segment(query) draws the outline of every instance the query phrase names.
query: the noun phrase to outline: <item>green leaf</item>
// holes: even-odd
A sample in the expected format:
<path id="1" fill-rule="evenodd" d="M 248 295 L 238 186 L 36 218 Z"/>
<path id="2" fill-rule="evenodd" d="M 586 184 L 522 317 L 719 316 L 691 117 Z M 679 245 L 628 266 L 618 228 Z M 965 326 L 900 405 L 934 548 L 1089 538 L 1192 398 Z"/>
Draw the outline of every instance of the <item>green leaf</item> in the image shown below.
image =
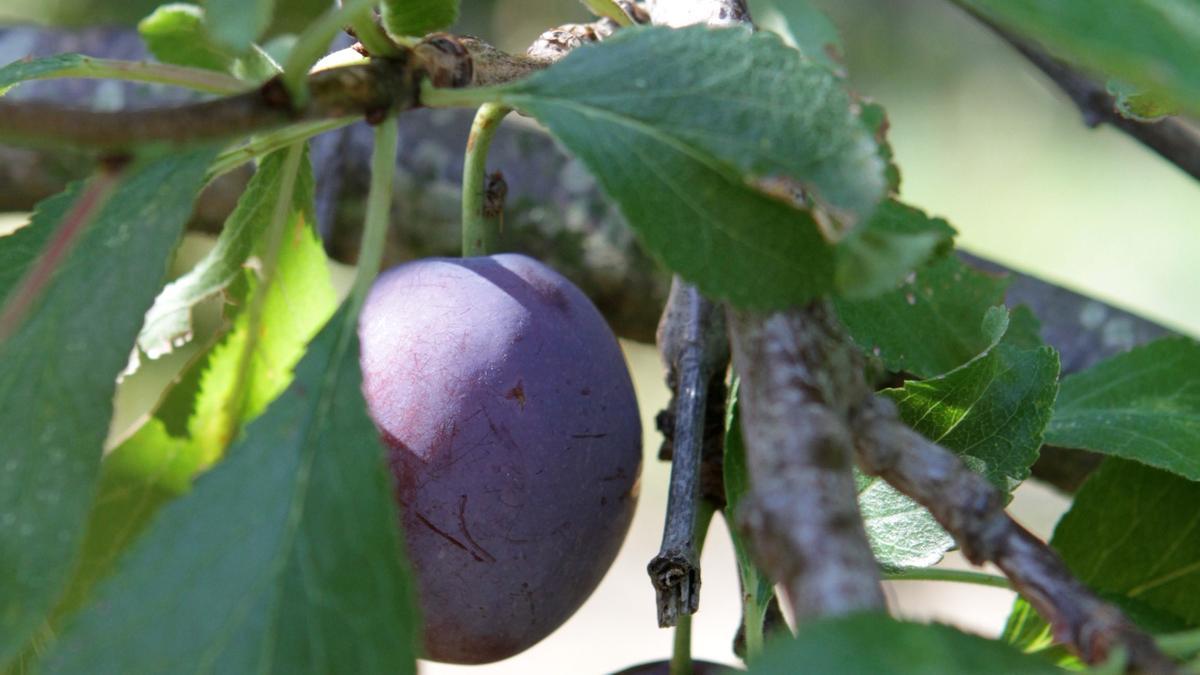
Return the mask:
<path id="1" fill-rule="evenodd" d="M 633 25 L 634 21 L 626 11 L 614 0 L 581 0 L 588 10 L 598 17 L 607 18 L 619 25 L 623 27 Z"/>
<path id="2" fill-rule="evenodd" d="M 745 455 L 745 448 L 740 424 L 739 383 L 736 377 L 731 388 L 727 411 L 723 461 L 723 477 L 726 499 L 725 513 L 738 567 L 740 586 L 743 590 L 743 620 L 748 623 L 746 632 L 747 662 L 757 657 L 756 650 L 761 647 L 765 614 L 774 593 L 774 588 L 768 576 L 760 570 L 754 562 L 747 546 L 736 526 L 742 501 L 749 488 L 749 478 Z M 757 629 L 757 636 L 751 633 Z"/>
<path id="3" fill-rule="evenodd" d="M 941 218 L 931 218 L 919 210 L 890 199 L 882 203 L 865 225 L 850 232 L 837 246 L 837 263 L 836 278 L 838 289 L 844 298 L 867 298 L 895 288 L 910 272 L 937 252 L 948 252 L 955 231 Z"/>
<path id="4" fill-rule="evenodd" d="M 382 449 L 361 394 L 355 316 L 342 310 L 321 331 L 298 366 L 295 381 L 230 450 L 227 459 L 200 478 L 190 493 L 167 505 L 119 563 L 117 573 L 97 588 L 95 601 L 70 621 L 42 665 L 47 673 L 131 673 L 177 671 L 316 673 L 343 672 L 415 673 L 415 615 L 410 577 L 403 560 L 396 504 L 391 495 Z"/>
<path id="5" fill-rule="evenodd" d="M 985 476 L 1000 489 L 1009 492 L 1027 478 L 1042 442 L 1043 432 L 1050 418 L 1058 386 L 1059 359 L 1053 348 L 1022 349 L 1002 342 L 991 350 L 954 371 L 932 379 L 906 382 L 903 388 L 885 390 L 884 394 L 896 401 L 903 421 L 929 439 L 958 453 L 971 469 Z"/>
<path id="6" fill-rule="evenodd" d="M 823 204 L 867 218 L 885 192 L 883 168 L 872 134 L 852 111 L 851 101 L 839 80 L 826 69 L 809 62 L 771 33 L 754 33 L 738 28 L 714 29 L 697 26 L 677 30 L 660 27 L 634 27 L 620 31 L 605 42 L 576 49 L 553 67 L 501 90 L 501 100 L 533 114 L 569 142 L 567 146 L 583 156 L 578 133 L 562 134 L 563 128 L 588 124 L 590 145 L 605 144 L 626 135 L 706 163 L 717 163 L 735 169 L 738 178 L 761 180 L 783 179 L 800 185 Z M 606 168 L 588 163 L 597 174 Z M 635 159 L 627 149 L 624 162 Z"/>
<path id="7" fill-rule="evenodd" d="M 97 480 L 103 444 L 109 425 L 116 377 L 126 364 L 142 319 L 165 275 L 168 262 L 215 150 L 205 148 L 133 167 L 93 217 L 29 315 L 8 340 L 0 344 L 0 429 L 4 430 L 0 487 L 0 663 L 6 662 L 41 623 L 57 597 L 75 559 Z M 0 294 L 7 295 L 53 234 L 82 188 L 76 182 L 65 193 L 40 203 L 30 226 L 0 240 Z"/>
<path id="8" fill-rule="evenodd" d="M 803 185 L 833 205 L 868 215 L 883 192 L 882 164 L 868 130 L 851 112 L 849 99 L 830 72 L 807 62 L 773 36 L 736 29 L 710 30 L 699 26 L 678 30 L 636 27 L 622 30 L 602 44 L 580 48 L 548 70 L 497 91 L 500 101 L 533 114 L 590 168 L 653 253 L 708 294 L 748 307 L 766 308 L 796 304 L 832 289 L 833 252 L 810 215 L 754 186 L 780 183 L 788 198 L 792 184 Z"/>
<path id="9" fill-rule="evenodd" d="M 261 36 L 270 24 L 274 8 L 274 0 L 206 0 L 207 29 L 214 43 L 235 54 L 245 54 L 250 50 L 251 44 Z"/>
<path id="10" fill-rule="evenodd" d="M 1086 449 L 1137 461 L 1167 470 L 1192 480 L 1200 480 L 1200 376 L 1200 343 L 1184 337 L 1168 337 L 1108 359 L 1064 379 L 1060 396 L 1047 432 L 1047 441 L 1060 446 Z"/>
<path id="11" fill-rule="evenodd" d="M 383 0 L 381 10 L 383 25 L 387 32 L 395 36 L 422 36 L 428 33 L 446 28 L 457 20 L 459 12 L 459 0 Z"/>
<path id="12" fill-rule="evenodd" d="M 264 158 L 232 213 L 226 221 L 215 246 L 193 269 L 164 288 L 147 314 L 145 324 L 138 338 L 139 346 L 150 358 L 157 358 L 191 338 L 191 310 L 194 305 L 226 288 L 239 276 L 268 228 L 281 186 L 280 175 L 286 152 L 279 151 Z M 309 231 L 314 220 L 312 175 L 306 159 L 301 181 L 294 193 L 294 206 L 288 224 L 293 246 L 302 245 L 300 232 Z M 321 286 L 320 279 L 315 279 L 314 288 Z"/>
<path id="13" fill-rule="evenodd" d="M 1200 6 L 1192 0 L 1123 0 L 1119 2 L 1097 2 L 1093 0 L 960 0 L 965 4 L 1011 30 L 1031 36 L 1060 57 L 1106 75 L 1110 75 L 1179 101 L 1193 112 L 1200 111 L 1200 54 L 1194 47 L 1200 43 Z"/>
<path id="14" fill-rule="evenodd" d="M 203 8 L 191 4 L 176 3 L 162 6 L 138 24 L 139 33 L 154 57 L 165 63 L 194 67 L 229 73 L 243 79 L 254 81 L 267 79 L 280 71 L 278 64 L 261 48 L 253 44 L 242 58 L 214 41 L 207 30 Z"/>
<path id="15" fill-rule="evenodd" d="M 839 618 L 805 622 L 799 629 L 795 638 L 779 640 L 770 644 L 762 659 L 748 670 L 753 675 L 781 675 L 800 672 L 869 675 L 880 673 L 895 675 L 960 675 L 967 672 L 975 675 L 1060 674 L 1058 669 L 1035 658 L 1023 654 L 1002 643 L 962 632 L 948 626 L 897 622 L 884 614 L 862 613 Z"/>
<path id="16" fill-rule="evenodd" d="M 901 174 L 899 168 L 894 160 L 894 152 L 888 137 L 890 122 L 886 111 L 881 105 L 868 101 L 859 101 L 862 121 L 874 136 L 877 145 L 880 158 L 885 164 L 885 176 L 888 195 L 895 196 L 899 193 L 901 181 Z M 950 228 L 952 234 L 954 228 Z"/>
<path id="17" fill-rule="evenodd" d="M 0 69 L 0 96 L 4 95 L 15 86 L 24 81 L 40 79 L 65 71 L 75 70 L 83 65 L 89 58 L 75 52 L 36 59 L 24 59 L 12 62 Z"/>
<path id="18" fill-rule="evenodd" d="M 975 271 L 951 254 L 934 260 L 919 269 L 897 289 L 868 300 L 835 299 L 835 307 L 855 342 L 866 351 L 879 357 L 887 369 L 927 377 L 944 373 L 964 363 L 990 347 L 994 337 L 981 329 L 984 317 L 993 306 L 1002 304 L 1008 279 Z"/>
<path id="19" fill-rule="evenodd" d="M 66 592 L 55 613 L 58 617 L 79 607 L 97 581 L 108 575 L 117 559 L 163 504 L 190 489 L 192 479 L 222 456 L 231 439 L 283 391 L 291 379 L 292 370 L 309 341 L 326 322 L 336 306 L 323 246 L 313 227 L 313 178 L 306 159 L 293 191 L 293 206 L 273 280 L 263 301 L 263 323 L 266 327 L 247 354 L 248 308 L 254 294 L 265 292 L 252 274 L 237 273 L 240 281 L 230 288 L 232 329 L 201 357 L 193 362 L 167 393 L 151 419 L 104 458 L 99 490 L 87 527 L 81 559 Z M 282 189 L 280 169 L 287 151 L 280 151 L 265 158 L 240 201 L 234 219 L 242 206 L 264 200 L 272 206 Z M 238 369 L 247 368 L 244 392 L 234 393 Z M 269 209 L 258 216 L 270 221 Z"/>
<path id="20" fill-rule="evenodd" d="M 1057 388 L 1058 356 L 1050 347 L 1023 349 L 999 338 L 1009 324 L 999 307 L 989 318 L 1001 324 L 991 330 L 998 342 L 985 353 L 945 375 L 927 380 L 907 382 L 902 389 L 887 389 L 882 393 L 896 401 L 902 420 L 916 431 L 958 454 L 971 469 L 983 475 L 1007 494 L 1028 476 L 1041 444 L 1043 430 L 1050 416 Z M 954 543 L 925 509 L 887 484 L 882 479 L 857 475 L 860 507 L 876 557 L 886 569 L 929 566 L 936 563 Z"/>
<path id="21" fill-rule="evenodd" d="M 825 13 L 806 0 L 751 0 L 748 5 L 758 27 L 777 33 L 788 45 L 797 49 L 808 59 L 825 67 L 842 78 L 846 75 L 842 59 L 843 49 L 841 39 L 835 26 Z"/>
<path id="22" fill-rule="evenodd" d="M 138 23 L 138 30 L 149 51 L 161 62 L 225 72 L 233 65 L 236 55 L 211 40 L 206 31 L 203 9 L 195 5 L 180 3 L 161 5 L 151 14 Z"/>
<path id="23" fill-rule="evenodd" d="M 855 475 L 859 506 L 866 532 L 877 561 L 886 570 L 928 567 L 938 563 L 946 552 L 954 547 L 954 540 L 937 522 L 926 509 L 879 478 L 866 476 L 855 470 Z"/>
<path id="24" fill-rule="evenodd" d="M 1083 485 L 1070 508 L 1057 525 L 1051 543 L 1074 574 L 1103 597 L 1121 606 L 1134 621 L 1151 631 L 1174 631 L 1200 624 L 1200 484 L 1139 463 L 1110 458 Z M 1017 600 L 1004 638 L 1029 649 L 1044 647 L 1050 639 L 1048 626 L 1023 600 Z"/>

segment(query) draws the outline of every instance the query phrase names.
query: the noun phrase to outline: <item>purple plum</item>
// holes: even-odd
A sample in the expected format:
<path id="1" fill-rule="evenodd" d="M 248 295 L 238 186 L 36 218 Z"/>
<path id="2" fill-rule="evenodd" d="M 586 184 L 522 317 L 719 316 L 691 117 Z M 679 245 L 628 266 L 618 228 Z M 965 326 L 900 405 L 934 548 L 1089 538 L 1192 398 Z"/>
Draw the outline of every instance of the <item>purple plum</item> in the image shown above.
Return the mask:
<path id="1" fill-rule="evenodd" d="M 564 623 L 594 590 L 616 556 L 634 512 L 640 474 L 642 429 L 631 380 L 617 341 L 593 304 L 571 282 L 539 262 L 521 255 L 505 254 L 463 259 L 422 259 L 382 273 L 370 292 L 359 322 L 364 392 L 370 413 L 387 445 L 411 563 L 415 571 L 422 612 L 425 659 L 476 665 L 506 658 L 534 645 Z"/>

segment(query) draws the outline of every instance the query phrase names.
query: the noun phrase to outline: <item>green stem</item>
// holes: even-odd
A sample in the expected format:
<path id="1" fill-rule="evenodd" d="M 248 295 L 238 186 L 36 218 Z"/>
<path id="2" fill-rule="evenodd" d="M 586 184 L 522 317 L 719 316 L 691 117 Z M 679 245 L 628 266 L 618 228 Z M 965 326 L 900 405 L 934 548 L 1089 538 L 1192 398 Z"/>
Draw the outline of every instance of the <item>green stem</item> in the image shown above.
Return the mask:
<path id="1" fill-rule="evenodd" d="M 391 116 L 376 127 L 374 147 L 371 162 L 371 176 L 366 205 L 366 213 L 363 236 L 359 254 L 356 278 L 350 294 L 350 316 L 355 317 L 381 267 L 390 219 L 390 213 L 398 138 L 398 124 L 395 116 Z"/>
<path id="2" fill-rule="evenodd" d="M 691 675 L 693 671 L 691 649 L 691 638 L 692 616 L 688 614 L 682 614 L 678 617 L 674 631 L 673 650 L 669 668 L 669 675 Z M 694 537 L 697 560 L 701 556 L 707 533 L 716 509 L 712 503 L 700 498 L 694 526 Z"/>
<path id="3" fill-rule="evenodd" d="M 355 16 L 351 24 L 358 40 L 372 57 L 395 57 L 401 54 L 400 48 L 393 42 L 369 13 Z"/>
<path id="4" fill-rule="evenodd" d="M 747 599 L 744 603 L 743 612 L 746 664 L 751 666 L 762 652 L 764 644 L 764 635 L 763 631 L 764 619 L 767 608 L 765 604 L 761 606 L 755 601 L 756 593 L 745 593 Z"/>
<path id="5" fill-rule="evenodd" d="M 340 7 L 326 12 L 301 33 L 286 59 L 282 81 L 292 98 L 293 107 L 299 108 L 305 105 L 308 99 L 307 77 L 310 69 L 325 53 L 334 36 L 346 25 L 352 25 L 362 16 L 368 16 L 375 0 L 348 0 Z"/>
<path id="6" fill-rule="evenodd" d="M 506 88 L 505 85 L 454 88 L 437 88 L 429 80 L 424 80 L 421 85 L 420 101 L 422 105 L 432 108 L 461 107 L 476 107 L 491 103 L 498 102 Z"/>
<path id="7" fill-rule="evenodd" d="M 491 142 L 502 120 L 512 109 L 488 102 L 480 107 L 474 119 L 468 139 L 464 160 L 462 188 L 462 253 L 463 257 L 488 255 L 496 250 L 500 235 L 501 214 L 498 209 L 492 213 L 487 204 L 487 157 Z"/>
<path id="8" fill-rule="evenodd" d="M 294 125 L 272 132 L 260 135 L 247 143 L 242 143 L 227 149 L 218 154 L 208 171 L 206 178 L 206 183 L 248 162 L 275 151 L 323 133 L 341 128 L 358 121 L 360 117 L 344 117 Z"/>
<path id="9" fill-rule="evenodd" d="M 965 570 L 959 570 L 936 568 L 924 568 L 882 573 L 882 579 L 892 581 L 904 580 L 919 581 L 938 581 L 968 583 L 1006 589 L 1011 589 L 1011 585 L 1008 579 L 1001 576 Z"/>
<path id="10" fill-rule="evenodd" d="M 241 426 L 254 354 L 262 327 L 265 302 L 275 278 L 278 260 L 291 210 L 295 186 L 304 149 L 304 143 L 296 143 L 288 148 L 280 176 L 280 191 L 276 199 L 267 233 L 262 257 L 260 282 L 253 288 L 247 319 L 247 328 L 230 395 L 223 409 L 223 428 L 219 438 L 220 447 L 225 448 L 233 441 Z"/>
<path id="11" fill-rule="evenodd" d="M 254 86 L 229 75 L 209 70 L 159 63 L 98 58 L 80 55 L 78 63 L 72 66 L 29 77 L 28 80 L 43 80 L 68 78 L 109 79 L 177 86 L 207 93 L 222 95 L 236 94 Z"/>

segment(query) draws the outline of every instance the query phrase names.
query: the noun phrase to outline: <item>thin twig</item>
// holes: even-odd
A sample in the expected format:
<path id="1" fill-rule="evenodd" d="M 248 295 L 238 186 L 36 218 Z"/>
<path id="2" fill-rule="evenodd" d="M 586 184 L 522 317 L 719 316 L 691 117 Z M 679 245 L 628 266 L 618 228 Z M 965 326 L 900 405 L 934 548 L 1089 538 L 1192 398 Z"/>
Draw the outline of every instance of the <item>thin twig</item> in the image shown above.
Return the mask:
<path id="1" fill-rule="evenodd" d="M 1105 85 L 1082 73 L 1048 53 L 1035 43 L 1000 26 L 983 15 L 956 2 L 968 14 L 990 29 L 1048 77 L 1053 83 L 1067 95 L 1080 111 L 1087 126 L 1092 127 L 1107 123 L 1132 137 L 1196 179 L 1200 179 L 1200 134 L 1181 119 L 1174 117 L 1145 122 L 1123 116 L 1116 109 L 1114 96 L 1107 91 Z"/>
<path id="2" fill-rule="evenodd" d="M 1057 639 L 1072 648 L 1087 664 L 1101 664 L 1119 648 L 1125 651 L 1130 668 L 1142 673 L 1175 673 L 1176 665 L 1158 649 L 1152 638 L 1123 616 L 1119 610 L 1101 600 L 1073 576 L 1053 550 L 1010 518 L 1004 510 L 1005 497 L 981 475 L 970 470 L 956 455 L 928 440 L 899 421 L 894 405 L 885 399 L 874 397 L 867 400 L 853 419 L 858 462 L 863 471 L 880 477 L 925 507 L 954 538 L 969 561 L 978 564 L 991 561 L 1011 580 L 1013 588 L 1050 622 Z"/>
<path id="3" fill-rule="evenodd" d="M 650 561 L 647 569 L 656 590 L 659 626 L 674 626 L 679 617 L 695 613 L 699 604 L 700 570 L 697 546 L 692 538 L 701 491 L 701 463 L 706 433 L 708 383 L 718 375 L 722 376 L 730 358 L 721 309 L 701 295 L 696 288 L 676 277 L 660 325 L 658 341 L 663 360 L 668 370 L 668 383 L 673 385 L 672 463 L 666 520 L 660 552 Z"/>

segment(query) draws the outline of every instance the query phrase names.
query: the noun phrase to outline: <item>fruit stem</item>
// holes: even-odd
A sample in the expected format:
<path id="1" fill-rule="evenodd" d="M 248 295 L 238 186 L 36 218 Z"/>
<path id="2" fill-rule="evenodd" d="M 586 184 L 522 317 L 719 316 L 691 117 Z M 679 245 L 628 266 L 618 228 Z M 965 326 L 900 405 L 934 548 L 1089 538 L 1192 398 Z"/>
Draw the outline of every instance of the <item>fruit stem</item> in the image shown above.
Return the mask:
<path id="1" fill-rule="evenodd" d="M 398 124 L 395 116 L 390 116 L 375 128 L 375 144 L 372 152 L 370 185 L 367 198 L 364 231 L 359 253 L 357 274 L 349 299 L 349 314 L 352 320 L 356 317 L 374 280 L 381 268 L 387 233 L 390 223 L 390 209 L 392 197 L 392 188 L 398 139 Z"/>
<path id="2" fill-rule="evenodd" d="M 692 614 L 680 614 L 675 626 L 672 657 L 669 666 L 669 675 L 692 675 L 693 671 L 692 664 L 691 641 Z M 693 529 L 697 560 L 703 548 L 707 533 L 716 509 L 712 502 L 701 499 Z"/>
<path id="3" fill-rule="evenodd" d="M 493 175 L 494 180 L 489 178 L 486 168 L 487 155 L 493 137 L 502 120 L 512 109 L 492 102 L 480 106 L 473 122 L 465 151 L 462 188 L 462 255 L 466 257 L 487 255 L 495 251 L 499 241 L 502 224 L 503 198 L 503 180 L 498 173 Z"/>
<path id="4" fill-rule="evenodd" d="M 939 581 L 969 583 L 1007 589 L 1012 589 L 1011 583 L 1006 577 L 967 570 L 960 570 L 933 568 L 922 568 L 882 573 L 882 579 L 890 581 L 904 580 L 923 581 Z"/>

